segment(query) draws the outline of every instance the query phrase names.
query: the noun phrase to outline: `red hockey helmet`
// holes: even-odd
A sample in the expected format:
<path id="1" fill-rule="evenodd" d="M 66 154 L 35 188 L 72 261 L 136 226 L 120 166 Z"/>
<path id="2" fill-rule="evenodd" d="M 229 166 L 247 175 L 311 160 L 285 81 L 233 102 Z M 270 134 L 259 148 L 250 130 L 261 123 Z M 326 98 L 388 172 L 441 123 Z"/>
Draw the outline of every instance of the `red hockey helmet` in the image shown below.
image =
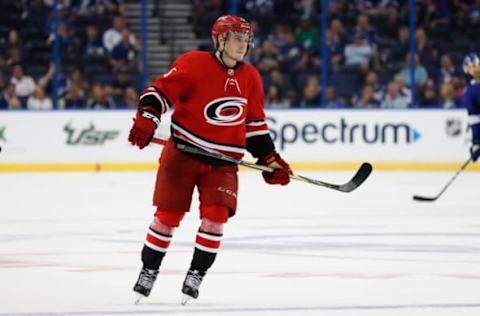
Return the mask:
<path id="1" fill-rule="evenodd" d="M 251 24 L 244 18 L 230 15 L 225 15 L 218 18 L 215 22 L 212 28 L 211 35 L 212 39 L 214 43 L 215 49 L 217 49 L 219 43 L 218 39 L 219 35 L 229 32 L 241 32 L 249 34 L 249 46 L 253 45 L 252 44 L 253 37 Z"/>

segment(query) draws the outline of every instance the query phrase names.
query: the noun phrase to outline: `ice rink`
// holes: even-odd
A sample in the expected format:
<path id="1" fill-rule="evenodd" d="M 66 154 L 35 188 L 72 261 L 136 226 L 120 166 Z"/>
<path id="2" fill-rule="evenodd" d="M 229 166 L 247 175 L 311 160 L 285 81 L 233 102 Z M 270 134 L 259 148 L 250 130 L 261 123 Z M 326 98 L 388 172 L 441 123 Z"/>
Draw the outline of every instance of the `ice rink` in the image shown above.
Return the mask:
<path id="1" fill-rule="evenodd" d="M 412 201 L 412 194 L 435 195 L 450 178 L 454 172 L 378 172 L 374 171 L 371 176 L 358 190 L 348 194 L 336 192 L 297 181 L 284 188 L 265 185 L 259 173 L 241 171 L 240 176 L 239 211 L 226 228 L 220 252 L 213 267 L 202 285 L 199 299 L 181 307 L 180 288 L 191 259 L 198 222 L 197 202 L 176 232 L 152 294 L 139 305 L 135 305 L 132 289 L 140 268 L 140 250 L 154 209 L 150 204 L 155 172 L 45 173 L 0 173 L 0 315 L 71 315 L 75 316 L 112 315 L 265 315 L 319 315 L 346 316 L 435 315 L 480 315 L 480 226 L 479 173 L 464 172 L 437 202 L 427 204 Z M 325 181 L 344 183 L 354 172 L 298 172 Z"/>

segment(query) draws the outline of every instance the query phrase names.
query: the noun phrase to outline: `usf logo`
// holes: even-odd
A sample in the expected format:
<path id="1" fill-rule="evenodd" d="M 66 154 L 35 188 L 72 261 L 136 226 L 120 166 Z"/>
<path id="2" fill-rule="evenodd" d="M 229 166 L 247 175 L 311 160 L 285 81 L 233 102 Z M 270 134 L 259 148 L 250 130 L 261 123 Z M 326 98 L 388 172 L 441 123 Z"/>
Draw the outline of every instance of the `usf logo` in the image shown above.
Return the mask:
<path id="1" fill-rule="evenodd" d="M 64 128 L 64 130 L 67 134 L 67 145 L 103 145 L 106 141 L 110 140 L 114 140 L 119 135 L 119 131 L 111 130 L 113 131 L 102 131 L 96 129 L 93 123 L 90 123 L 90 126 L 88 128 L 80 129 L 76 129 L 72 127 L 70 122 Z"/>
<path id="2" fill-rule="evenodd" d="M 6 142 L 5 134 L 6 126 L 1 126 L 0 129 L 0 141 L 5 142 Z"/>

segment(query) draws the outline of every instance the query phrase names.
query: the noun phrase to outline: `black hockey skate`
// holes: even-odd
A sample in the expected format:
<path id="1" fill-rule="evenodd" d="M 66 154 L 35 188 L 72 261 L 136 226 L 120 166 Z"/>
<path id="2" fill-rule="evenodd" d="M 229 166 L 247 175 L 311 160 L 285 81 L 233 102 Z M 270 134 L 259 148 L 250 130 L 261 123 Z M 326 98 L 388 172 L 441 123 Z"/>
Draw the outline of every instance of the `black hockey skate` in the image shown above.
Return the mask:
<path id="1" fill-rule="evenodd" d="M 137 293 L 137 299 L 135 300 L 135 304 L 138 304 L 143 297 L 148 297 L 153 287 L 155 281 L 159 272 L 158 270 L 154 270 L 143 268 L 142 268 L 137 281 L 134 286 L 133 290 Z"/>
<path id="2" fill-rule="evenodd" d="M 185 305 L 191 298 L 196 299 L 199 295 L 199 288 L 205 275 L 205 272 L 200 271 L 196 270 L 189 270 L 185 278 L 182 289 L 182 292 L 184 295 L 182 302 L 182 305 Z"/>

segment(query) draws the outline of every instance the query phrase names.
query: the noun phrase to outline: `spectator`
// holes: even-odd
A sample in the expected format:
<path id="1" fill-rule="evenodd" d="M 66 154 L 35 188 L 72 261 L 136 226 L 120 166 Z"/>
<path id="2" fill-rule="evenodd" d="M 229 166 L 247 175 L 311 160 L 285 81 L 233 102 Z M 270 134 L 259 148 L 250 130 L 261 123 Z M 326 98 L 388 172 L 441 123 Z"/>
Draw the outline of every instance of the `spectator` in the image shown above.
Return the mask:
<path id="1" fill-rule="evenodd" d="M 398 31 L 398 35 L 396 40 L 393 44 L 391 48 L 390 57 L 388 58 L 392 68 L 395 68 L 402 64 L 406 55 L 409 51 L 409 28 L 403 25 Z"/>
<path id="2" fill-rule="evenodd" d="M 86 99 L 85 93 L 79 86 L 75 85 L 70 87 L 65 96 L 63 103 L 61 107 L 67 109 L 85 109 L 87 104 Z"/>
<path id="3" fill-rule="evenodd" d="M 419 57 L 415 53 L 414 60 L 415 58 L 414 77 L 414 83 L 416 86 L 420 86 L 425 83 L 428 78 L 428 74 L 426 68 L 422 65 L 420 63 Z M 409 86 L 411 85 L 410 70 L 410 54 L 408 53 L 405 58 L 406 66 L 401 69 L 400 73 L 407 85 Z"/>
<path id="4" fill-rule="evenodd" d="M 478 34 L 476 30 L 477 30 L 480 25 L 480 0 L 475 0 L 474 3 L 467 8 L 465 13 L 466 17 L 464 18 L 466 19 L 465 28 L 467 31 L 475 36 Z"/>
<path id="5" fill-rule="evenodd" d="M 278 49 L 273 43 L 270 39 L 266 39 L 263 43 L 261 52 L 259 58 L 257 62 L 257 67 L 259 71 L 263 73 L 268 72 L 275 68 L 279 68 L 279 54 Z"/>
<path id="6" fill-rule="evenodd" d="M 16 96 L 15 89 L 15 84 L 11 83 L 8 83 L 3 92 L 0 98 L 0 109 L 20 109 L 22 108 L 22 104 L 18 97 Z"/>
<path id="7" fill-rule="evenodd" d="M 20 98 L 21 101 L 23 97 L 26 100 L 33 92 L 35 88 L 35 82 L 32 77 L 25 74 L 22 65 L 18 64 L 13 66 L 12 77 L 10 81 L 12 83 L 15 85 L 16 96 Z"/>
<path id="8" fill-rule="evenodd" d="M 6 59 L 4 63 L 7 66 L 11 66 L 19 63 L 22 62 L 23 56 L 22 49 L 19 47 L 13 47 L 7 50 L 6 55 L 5 54 Z"/>
<path id="9" fill-rule="evenodd" d="M 32 110 L 49 110 L 53 109 L 53 103 L 51 99 L 45 93 L 44 89 L 39 85 L 35 88 L 35 89 L 33 94 L 28 98 L 27 103 L 27 109 Z"/>
<path id="10" fill-rule="evenodd" d="M 106 54 L 106 50 L 98 36 L 98 28 L 94 25 L 89 25 L 86 29 L 86 37 L 84 41 L 82 50 L 84 55 L 88 57 L 104 57 Z"/>
<path id="11" fill-rule="evenodd" d="M 364 14 L 360 14 L 357 18 L 357 23 L 354 29 L 353 28 L 353 33 L 362 33 L 365 35 L 366 39 L 371 46 L 375 48 L 376 42 L 376 38 L 377 36 L 375 28 L 372 26 L 370 24 L 368 16 Z"/>
<path id="12" fill-rule="evenodd" d="M 111 109 L 115 107 L 115 104 L 113 100 L 107 93 L 105 85 L 98 83 L 94 83 L 91 90 L 91 96 L 89 100 L 87 102 L 87 108 L 100 110 L 101 109 Z"/>
<path id="13" fill-rule="evenodd" d="M 95 16 L 95 15 L 104 17 L 106 16 L 110 16 L 114 14 L 118 14 L 121 10 L 120 5 L 117 0 L 87 0 L 77 1 L 73 0 L 70 5 L 71 11 L 80 16 L 86 16 L 91 18 Z"/>
<path id="14" fill-rule="evenodd" d="M 437 90 L 434 82 L 432 79 L 428 79 L 422 89 L 420 98 L 418 102 L 419 106 L 436 106 L 440 105 L 440 102 L 438 96 Z"/>
<path id="15" fill-rule="evenodd" d="M 373 88 L 374 92 L 373 98 L 380 104 L 383 99 L 383 97 L 385 93 L 385 89 L 384 85 L 380 83 L 378 76 L 376 72 L 372 70 L 367 73 L 365 79 L 365 85 L 369 85 Z"/>
<path id="16" fill-rule="evenodd" d="M 352 66 L 357 68 L 367 69 L 369 65 L 370 60 L 373 54 L 373 50 L 371 46 L 367 43 L 365 34 L 361 32 L 356 32 L 353 36 L 353 42 L 347 45 L 344 50 L 345 60 L 345 64 L 348 66 Z"/>
<path id="17" fill-rule="evenodd" d="M 330 67 L 332 67 L 332 70 L 335 71 L 339 70 L 344 60 L 343 52 L 344 48 L 343 44 L 338 36 L 335 36 L 330 29 L 326 31 L 326 36 L 329 60 L 330 60 Z M 320 60 L 318 56 L 322 55 L 321 54 L 321 47 L 319 47 L 317 51 L 313 54 L 312 58 Z M 318 70 L 320 70 L 320 66 L 321 64 L 317 62 L 316 65 L 318 65 Z"/>
<path id="18" fill-rule="evenodd" d="M 344 27 L 340 19 L 333 19 L 330 24 L 330 27 L 327 29 L 330 31 L 332 38 L 332 42 L 337 44 L 343 46 L 346 41 L 347 36 L 346 35 Z"/>
<path id="19" fill-rule="evenodd" d="M 61 53 L 67 56 L 78 56 L 79 50 L 79 40 L 70 29 L 65 22 L 60 22 L 58 29 L 58 36 L 60 49 Z M 47 41 L 47 45 L 53 45 L 55 38 L 55 34 L 52 29 L 52 32 L 49 37 Z"/>
<path id="20" fill-rule="evenodd" d="M 394 0 L 380 0 L 382 1 L 374 0 L 355 0 L 351 2 L 353 2 L 357 10 L 363 14 L 366 14 L 371 16 L 378 15 L 385 15 L 388 13 L 388 9 L 396 9 L 399 5 L 398 1 Z"/>
<path id="21" fill-rule="evenodd" d="M 459 99 L 456 97 L 453 85 L 450 83 L 445 83 L 440 86 L 440 105 L 444 108 L 455 108 L 462 107 L 463 103 L 461 99 Z"/>
<path id="22" fill-rule="evenodd" d="M 282 23 L 277 23 L 274 27 L 274 32 L 268 36 L 268 37 L 279 50 L 283 50 L 285 48 L 283 47 L 287 45 L 287 35 L 290 31 L 287 25 L 286 25 Z M 299 42 L 299 45 L 302 46 L 302 43 Z"/>
<path id="23" fill-rule="evenodd" d="M 112 83 L 113 93 L 113 94 L 118 95 L 124 95 L 126 88 L 132 85 L 132 81 L 131 83 L 129 77 L 128 72 L 124 71 L 120 71 L 115 74 L 115 77 Z"/>
<path id="24" fill-rule="evenodd" d="M 302 19 L 300 22 L 299 27 L 296 33 L 296 38 L 298 43 L 303 46 L 304 50 L 309 53 L 313 53 L 315 49 L 319 46 L 319 36 L 318 32 L 316 28 L 312 26 L 310 19 Z"/>
<path id="25" fill-rule="evenodd" d="M 404 109 L 408 108 L 409 104 L 405 101 L 407 100 L 401 96 L 400 92 L 400 88 L 398 84 L 394 81 L 393 81 L 389 83 L 387 88 L 387 92 L 381 105 L 381 108 L 388 109 L 386 108 L 395 109 Z"/>
<path id="26" fill-rule="evenodd" d="M 406 86 L 405 81 L 402 75 L 400 74 L 396 74 L 398 75 L 395 75 L 393 80 L 397 85 L 399 89 L 400 96 L 403 100 L 403 102 L 409 105 L 411 105 L 412 101 L 412 93 L 410 88 Z"/>
<path id="27" fill-rule="evenodd" d="M 22 41 L 17 30 L 15 29 L 11 29 L 8 34 L 8 38 L 6 48 L 8 50 L 13 48 L 17 48 L 21 49 L 22 47 Z"/>
<path id="28" fill-rule="evenodd" d="M 284 34 L 285 42 L 283 46 L 280 50 L 280 65 L 282 72 L 288 72 L 297 73 L 305 69 L 306 59 L 306 55 L 304 51 L 302 46 L 298 44 L 295 40 L 294 34 L 288 30 L 286 34 Z"/>
<path id="29" fill-rule="evenodd" d="M 83 76 L 82 72 L 77 68 L 73 69 L 68 78 L 64 96 L 61 100 L 60 108 L 71 109 L 83 109 L 86 107 L 86 103 L 88 87 L 88 82 Z"/>
<path id="30" fill-rule="evenodd" d="M 69 75 L 67 82 L 67 94 L 71 89 L 75 89 L 82 98 L 86 97 L 89 86 L 88 82 L 80 70 L 81 69 L 76 68 L 74 69 L 73 69 Z"/>
<path id="31" fill-rule="evenodd" d="M 267 93 L 265 97 L 265 107 L 268 108 L 282 109 L 289 108 L 290 104 L 290 102 L 284 97 L 283 93 L 282 86 L 274 83 L 275 84 L 270 84 Z"/>
<path id="32" fill-rule="evenodd" d="M 438 53 L 436 49 L 430 42 L 428 39 L 424 29 L 422 28 L 418 28 L 415 32 L 416 47 L 416 51 L 419 57 L 419 62 L 423 65 L 430 71 L 435 67 L 435 63 L 438 57 Z"/>
<path id="33" fill-rule="evenodd" d="M 121 33 L 122 35 L 121 42 L 116 45 L 113 49 L 111 53 L 111 57 L 110 62 L 111 62 L 113 71 L 116 72 L 122 70 L 136 70 L 137 52 L 135 48 L 130 41 L 130 34 L 128 30 L 124 29 Z"/>
<path id="34" fill-rule="evenodd" d="M 446 53 L 441 56 L 440 61 L 440 66 L 436 71 L 434 76 L 435 82 L 439 85 L 443 84 L 444 83 L 449 83 L 451 82 L 453 77 L 456 76 L 461 76 L 461 74 L 459 70 L 455 67 L 449 54 Z"/>
<path id="35" fill-rule="evenodd" d="M 136 88 L 132 86 L 128 86 L 125 90 L 125 107 L 129 109 L 137 109 L 138 105 L 138 99 L 139 97 Z"/>
<path id="36" fill-rule="evenodd" d="M 379 108 L 381 103 L 377 100 L 375 99 L 374 94 L 374 89 L 370 84 L 369 86 L 368 84 L 363 87 L 362 92 L 360 96 L 357 100 L 352 101 L 354 107 L 359 108 Z"/>
<path id="37" fill-rule="evenodd" d="M 400 13 L 397 9 L 393 8 L 387 8 L 387 14 L 385 20 L 381 23 L 382 27 L 378 28 L 379 36 L 383 42 L 392 40 L 396 38 L 399 29 L 401 28 Z"/>
<path id="38" fill-rule="evenodd" d="M 450 24 L 450 20 L 451 14 L 450 7 L 446 0 L 426 0 L 426 14 L 424 18 L 424 22 L 428 29 L 435 32 L 439 33 L 443 33 L 448 32 L 448 28 Z"/>
<path id="39" fill-rule="evenodd" d="M 328 6 L 328 12 L 329 16 L 336 17 L 338 17 L 344 15 L 349 9 L 349 1 L 347 0 L 329 0 L 328 2 L 327 0 Z"/>
<path id="40" fill-rule="evenodd" d="M 345 108 L 346 106 L 345 102 L 341 99 L 336 97 L 336 91 L 334 86 L 328 86 L 326 89 L 326 99 L 325 108 Z"/>
<path id="41" fill-rule="evenodd" d="M 321 103 L 321 91 L 319 83 L 318 76 L 313 74 L 310 74 L 307 80 L 307 83 L 303 91 L 303 95 L 299 101 L 295 102 L 294 107 L 319 107 Z"/>
<path id="42" fill-rule="evenodd" d="M 103 44 L 106 49 L 110 52 L 112 52 L 113 48 L 122 41 L 122 31 L 127 29 L 125 20 L 123 16 L 118 15 L 113 18 L 113 27 L 107 30 L 103 35 Z M 129 33 L 129 38 L 130 44 L 135 45 L 135 36 L 131 33 Z"/>

